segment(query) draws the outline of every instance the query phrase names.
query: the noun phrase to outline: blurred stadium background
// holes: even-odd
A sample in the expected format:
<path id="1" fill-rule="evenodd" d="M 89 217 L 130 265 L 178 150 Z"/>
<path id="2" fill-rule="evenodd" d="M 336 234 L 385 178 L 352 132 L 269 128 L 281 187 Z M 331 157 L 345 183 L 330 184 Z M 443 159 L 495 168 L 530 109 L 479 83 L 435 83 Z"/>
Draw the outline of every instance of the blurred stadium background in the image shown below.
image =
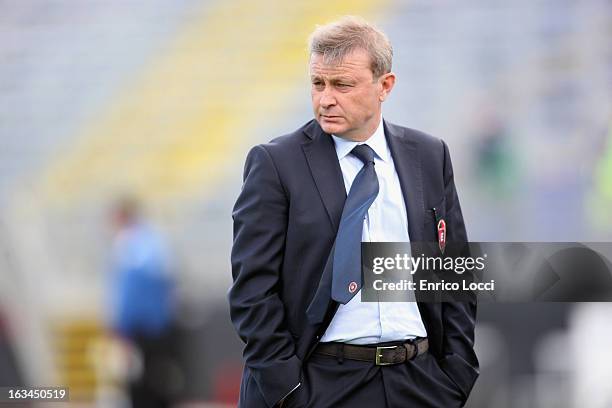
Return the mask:
<path id="1" fill-rule="evenodd" d="M 107 281 L 111 251 L 109 207 L 121 195 L 130 194 L 142 200 L 148 221 L 160 231 L 170 252 L 176 299 L 171 339 L 173 352 L 164 374 L 177 407 L 235 406 L 241 368 L 241 344 L 230 325 L 225 294 L 230 283 L 231 208 L 240 188 L 243 162 L 248 148 L 296 128 L 311 118 L 305 39 L 314 26 L 345 14 L 359 14 L 383 27 L 394 45 L 397 86 L 382 112 L 388 120 L 431 133 L 449 142 L 469 236 L 472 241 L 608 241 L 612 240 L 612 2 L 605 0 L 426 1 L 318 0 L 281 1 L 109 0 L 72 1 L 64 0 L 18 1 L 0 1 L 0 385 L 69 385 L 73 406 L 128 407 L 120 385 L 128 360 L 108 336 Z M 610 316 L 612 305 L 583 303 L 482 305 L 476 339 L 483 370 L 468 407 L 612 407 L 612 360 Z"/>

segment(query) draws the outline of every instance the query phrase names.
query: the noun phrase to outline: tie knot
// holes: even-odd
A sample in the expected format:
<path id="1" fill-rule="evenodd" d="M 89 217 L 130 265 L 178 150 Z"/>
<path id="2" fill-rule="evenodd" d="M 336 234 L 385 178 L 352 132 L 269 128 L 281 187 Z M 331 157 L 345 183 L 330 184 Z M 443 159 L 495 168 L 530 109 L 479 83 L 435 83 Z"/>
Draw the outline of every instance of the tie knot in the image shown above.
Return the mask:
<path id="1" fill-rule="evenodd" d="M 366 144 L 361 144 L 356 146 L 352 149 L 351 153 L 361 160 L 365 164 L 374 163 L 374 150 Z"/>

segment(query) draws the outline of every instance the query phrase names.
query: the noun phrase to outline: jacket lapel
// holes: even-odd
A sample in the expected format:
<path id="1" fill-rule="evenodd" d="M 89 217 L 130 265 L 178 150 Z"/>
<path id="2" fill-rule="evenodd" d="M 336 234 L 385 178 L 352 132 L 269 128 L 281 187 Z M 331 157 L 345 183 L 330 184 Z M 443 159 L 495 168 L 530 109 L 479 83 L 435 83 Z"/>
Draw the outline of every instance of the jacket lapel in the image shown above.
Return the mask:
<path id="1" fill-rule="evenodd" d="M 406 136 L 402 129 L 386 121 L 383 121 L 385 133 L 399 179 L 408 217 L 408 226 L 410 241 L 415 242 L 422 241 L 424 224 L 423 214 L 425 213 L 422 181 L 421 164 L 417 144 Z"/>
<path id="2" fill-rule="evenodd" d="M 384 121 L 385 132 L 399 179 L 408 215 L 408 225 L 410 241 L 415 242 L 423 241 L 424 220 L 423 216 L 425 212 L 423 191 L 422 168 L 417 143 L 410 139 L 401 128 Z M 439 303 L 417 301 L 418 307 L 429 337 L 433 339 L 440 330 L 441 308 Z M 416 295 L 419 300 L 419 291 Z"/>
<path id="3" fill-rule="evenodd" d="M 342 173 L 334 145 L 333 139 L 321 129 L 317 122 L 313 120 L 304 130 L 309 139 L 301 145 L 308 163 L 309 168 L 318 190 L 321 199 L 325 207 L 334 232 L 338 229 L 346 197 L 346 193 Z"/>

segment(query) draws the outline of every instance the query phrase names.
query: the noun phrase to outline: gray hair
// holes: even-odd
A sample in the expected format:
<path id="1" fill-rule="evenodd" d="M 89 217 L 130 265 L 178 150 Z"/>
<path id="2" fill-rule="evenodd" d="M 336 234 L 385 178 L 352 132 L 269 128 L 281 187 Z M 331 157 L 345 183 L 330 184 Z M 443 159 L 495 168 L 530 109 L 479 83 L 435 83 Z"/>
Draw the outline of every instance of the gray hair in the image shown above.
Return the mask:
<path id="1" fill-rule="evenodd" d="M 339 20 L 322 26 L 318 26 L 310 36 L 308 42 L 308 48 L 310 56 L 314 53 L 322 54 L 325 62 L 329 64 L 340 63 L 346 55 L 355 50 L 361 48 L 367 52 L 371 61 L 371 69 L 375 79 L 391 71 L 393 52 L 389 39 L 383 32 L 362 18 L 353 16 L 345 16 Z"/>

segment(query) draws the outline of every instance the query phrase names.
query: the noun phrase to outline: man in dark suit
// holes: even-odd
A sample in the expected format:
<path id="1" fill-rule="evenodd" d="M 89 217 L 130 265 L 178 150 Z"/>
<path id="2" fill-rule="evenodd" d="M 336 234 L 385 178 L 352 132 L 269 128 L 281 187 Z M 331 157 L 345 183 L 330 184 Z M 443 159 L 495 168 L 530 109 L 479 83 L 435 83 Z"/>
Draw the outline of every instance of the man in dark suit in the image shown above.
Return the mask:
<path id="1" fill-rule="evenodd" d="M 458 407 L 464 404 L 478 375 L 478 362 L 473 349 L 476 302 L 399 302 L 395 303 L 361 302 L 361 283 L 353 265 L 361 260 L 360 241 L 437 241 L 440 221 L 444 221 L 447 242 L 467 242 L 467 237 L 455 186 L 448 148 L 443 141 L 420 132 L 383 121 L 380 107 L 393 88 L 395 76 L 391 71 L 392 50 L 386 35 L 360 18 L 348 17 L 316 29 L 310 39 L 310 74 L 315 118 L 294 132 L 253 148 L 246 159 L 243 188 L 233 210 L 234 240 L 232 251 L 233 284 L 229 292 L 231 319 L 245 345 L 244 354 L 245 363 L 240 396 L 240 407 Z"/>

